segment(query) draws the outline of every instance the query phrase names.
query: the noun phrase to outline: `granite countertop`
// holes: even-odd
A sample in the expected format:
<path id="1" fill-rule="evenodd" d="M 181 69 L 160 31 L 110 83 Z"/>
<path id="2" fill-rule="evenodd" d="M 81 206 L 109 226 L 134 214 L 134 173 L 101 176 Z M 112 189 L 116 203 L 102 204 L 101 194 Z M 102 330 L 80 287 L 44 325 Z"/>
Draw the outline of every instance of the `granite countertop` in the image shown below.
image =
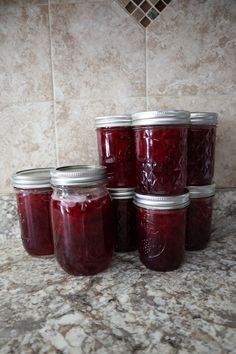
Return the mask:
<path id="1" fill-rule="evenodd" d="M 53 257 L 43 258 L 32 258 L 25 253 L 21 244 L 21 240 L 16 238 L 2 239 L 0 245 L 0 354 L 11 353 L 71 353 L 75 354 L 86 353 L 112 354 L 127 353 L 143 354 L 188 353 L 236 353 L 236 337 L 235 284 L 236 280 L 235 243 L 236 219 L 231 216 L 217 219 L 209 247 L 205 251 L 188 253 L 184 264 L 177 272 L 159 273 L 148 270 L 140 263 L 136 252 L 128 254 L 116 254 L 111 266 L 107 271 L 92 277 L 75 277 L 65 274 L 59 267 Z"/>

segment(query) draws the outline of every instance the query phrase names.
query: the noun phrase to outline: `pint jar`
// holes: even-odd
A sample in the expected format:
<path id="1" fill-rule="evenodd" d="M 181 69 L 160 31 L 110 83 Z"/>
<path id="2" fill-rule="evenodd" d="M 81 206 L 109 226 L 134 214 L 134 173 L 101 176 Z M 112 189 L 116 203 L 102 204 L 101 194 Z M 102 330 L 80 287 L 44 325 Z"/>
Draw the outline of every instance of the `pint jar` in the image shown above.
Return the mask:
<path id="1" fill-rule="evenodd" d="M 123 187 L 135 187 L 136 183 L 135 164 L 135 154 L 133 134 L 131 123 L 131 115 L 122 115 L 120 116 L 116 116 L 96 117 L 96 126 L 98 147 L 99 159 L 100 165 L 107 167 L 108 181 L 108 187 L 112 188 Z"/>
<path id="2" fill-rule="evenodd" d="M 192 112 L 190 118 L 191 122 L 189 127 L 188 136 L 188 151 L 187 184 L 199 186 L 204 185 L 210 185 L 212 182 L 214 174 L 215 148 L 216 132 L 217 118 L 217 114 L 212 112 Z"/>
<path id="3" fill-rule="evenodd" d="M 175 195 L 183 193 L 186 186 L 187 174 L 187 135 L 190 113 L 185 111 L 152 111 L 137 113 L 132 116 L 133 122 L 132 122 L 135 138 L 136 160 L 137 186 L 137 190 L 141 193 L 165 195 Z"/>
<path id="4" fill-rule="evenodd" d="M 190 199 L 190 205 L 188 209 L 187 220 L 186 245 L 186 250 L 193 251 L 205 249 L 210 239 L 211 231 L 211 222 L 212 218 L 213 202 L 215 191 L 215 184 L 205 186 L 192 186 L 188 187 L 189 191 Z"/>
<path id="5" fill-rule="evenodd" d="M 185 242 L 186 220 L 187 207 L 189 204 L 189 195 L 186 193 L 176 196 L 165 196 L 147 195 L 136 193 L 135 195 L 134 202 L 136 206 L 136 212 L 138 235 L 138 247 L 140 259 L 141 261 L 146 267 L 156 271 L 170 271 L 178 268 L 183 261 L 184 257 Z"/>
<path id="6" fill-rule="evenodd" d="M 91 275 L 105 270 L 110 264 L 112 257 L 114 242 L 113 220 L 111 200 L 108 190 L 106 188 L 106 168 L 101 166 L 83 166 L 71 166 L 56 168 L 52 173 L 52 177 L 51 181 L 53 188 L 51 207 L 52 225 L 54 241 L 55 255 L 57 260 L 60 265 L 67 273 L 75 275 Z"/>
<path id="7" fill-rule="evenodd" d="M 13 184 L 16 194 L 17 205 L 22 242 L 25 249 L 31 256 L 44 256 L 54 254 L 53 241 L 50 220 L 50 203 L 52 191 L 50 183 L 50 168 L 39 168 L 37 169 L 30 169 L 17 172 L 13 177 Z"/>
<path id="8" fill-rule="evenodd" d="M 134 192 L 134 188 L 109 188 L 109 191 L 112 198 L 112 202 L 114 215 L 115 227 L 115 252 L 126 252 L 133 251 L 137 249 L 137 237 L 136 226 L 135 207 L 133 203 Z"/>

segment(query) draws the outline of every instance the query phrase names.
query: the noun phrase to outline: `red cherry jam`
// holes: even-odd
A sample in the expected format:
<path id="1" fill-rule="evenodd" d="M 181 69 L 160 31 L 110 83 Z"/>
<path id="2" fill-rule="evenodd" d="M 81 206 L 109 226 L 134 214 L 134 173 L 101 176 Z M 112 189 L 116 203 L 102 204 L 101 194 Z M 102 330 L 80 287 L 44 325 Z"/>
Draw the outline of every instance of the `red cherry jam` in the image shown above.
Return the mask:
<path id="1" fill-rule="evenodd" d="M 211 184 L 213 179 L 214 173 L 215 151 L 216 132 L 217 116 L 215 113 L 211 113 L 203 112 L 205 113 L 196 112 L 191 114 L 191 124 L 189 128 L 188 135 L 188 143 L 187 182 L 188 185 L 194 185 L 198 186 Z"/>
<path id="2" fill-rule="evenodd" d="M 52 255 L 54 252 L 53 242 L 50 217 L 50 204 L 52 189 L 48 187 L 50 179 L 50 169 L 31 169 L 33 170 L 19 171 L 13 178 L 13 183 L 15 187 L 18 211 L 22 242 L 25 249 L 31 256 L 41 256 Z M 42 188 L 38 187 L 42 186 Z"/>
<path id="3" fill-rule="evenodd" d="M 134 189 L 132 188 L 114 188 L 109 190 L 112 198 L 112 202 L 115 222 L 115 252 L 126 252 L 133 251 L 137 249 L 137 237 L 136 222 L 135 207 L 133 203 Z"/>
<path id="4" fill-rule="evenodd" d="M 133 187 L 136 185 L 135 164 L 135 154 L 133 132 L 131 126 L 131 116 L 125 116 L 125 118 L 119 117 L 98 117 L 96 120 L 97 130 L 97 136 L 99 159 L 100 164 L 107 167 L 108 179 L 108 187 Z M 102 119 L 108 120 L 108 123 L 104 123 Z M 121 126 L 113 126 L 113 124 L 118 124 Z M 122 124 L 127 124 L 123 126 Z"/>
<path id="5" fill-rule="evenodd" d="M 186 245 L 186 250 L 193 251 L 197 251 L 206 248 L 208 243 L 210 239 L 211 231 L 211 225 L 212 217 L 213 203 L 214 195 L 208 195 L 214 193 L 215 185 L 202 187 L 204 189 L 211 188 L 212 190 L 204 195 L 203 192 L 201 195 L 201 187 L 195 187 L 190 188 L 190 205 L 188 209 L 187 220 Z"/>
<path id="6" fill-rule="evenodd" d="M 157 271 L 170 271 L 178 268 L 182 263 L 184 258 L 186 222 L 186 217 L 188 201 L 188 194 L 176 197 L 180 199 L 180 204 L 174 202 L 172 206 L 168 201 L 171 197 L 158 197 L 155 200 L 155 196 L 144 196 L 140 194 L 136 194 L 135 200 L 136 208 L 137 225 L 139 241 L 138 246 L 139 254 L 141 262 L 148 268 Z M 170 198 L 165 200 L 164 198 Z"/>
<path id="7" fill-rule="evenodd" d="M 51 206 L 52 224 L 54 240 L 55 254 L 57 260 L 61 267 L 68 273 L 74 275 L 93 275 L 106 269 L 109 265 L 112 258 L 114 243 L 113 218 L 111 200 L 110 196 L 103 183 L 96 181 L 96 167 L 93 172 L 95 185 L 88 185 L 92 182 L 90 177 L 90 181 L 87 173 L 87 186 L 83 186 L 83 177 L 80 177 L 80 168 L 57 169 L 59 177 L 52 177 L 52 182 L 54 185 Z M 72 173 L 70 178 L 60 177 L 60 172 L 68 172 L 68 176 Z M 62 186 L 56 185 L 58 180 L 59 183 L 75 183 L 78 185 L 72 185 Z M 73 171 L 76 177 L 72 177 Z"/>
<path id="8" fill-rule="evenodd" d="M 187 139 L 189 112 L 173 111 L 174 112 L 145 112 L 133 115 L 133 123 L 135 139 L 136 157 L 137 185 L 137 190 L 142 193 L 165 195 L 175 195 L 183 193 L 186 186 L 187 174 Z M 167 117 L 172 114 L 173 121 Z M 178 113 L 180 117 L 178 119 Z"/>

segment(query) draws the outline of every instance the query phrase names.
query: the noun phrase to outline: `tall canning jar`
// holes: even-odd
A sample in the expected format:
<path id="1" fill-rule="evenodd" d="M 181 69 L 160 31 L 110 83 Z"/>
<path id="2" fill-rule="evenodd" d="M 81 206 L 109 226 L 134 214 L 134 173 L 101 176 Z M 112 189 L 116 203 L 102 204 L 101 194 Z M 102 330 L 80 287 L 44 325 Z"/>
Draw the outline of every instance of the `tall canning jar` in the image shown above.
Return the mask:
<path id="1" fill-rule="evenodd" d="M 190 113 L 185 111 L 178 111 L 158 111 L 142 112 L 132 115 L 133 120 L 132 125 L 134 129 L 136 156 L 137 188 L 138 192 L 150 194 L 167 195 L 175 195 L 183 193 L 186 187 L 187 173 L 187 136 Z"/>
<path id="2" fill-rule="evenodd" d="M 101 166 L 80 166 L 67 166 L 58 168 L 52 171 L 52 177 L 51 182 L 53 187 L 53 191 L 51 203 L 51 211 L 55 253 L 56 258 L 61 267 L 69 274 L 78 275 L 91 275 L 105 270 L 110 264 L 112 257 L 114 242 L 113 220 L 111 200 L 108 190 L 106 188 L 106 168 Z"/>
<path id="3" fill-rule="evenodd" d="M 112 188 L 121 187 L 135 187 L 136 183 L 135 164 L 135 154 L 133 134 L 131 123 L 131 115 L 121 115 L 119 116 L 113 116 L 97 117 L 96 122 L 97 140 L 98 144 L 99 160 L 100 164 L 107 167 L 108 181 L 108 187 Z"/>
<path id="4" fill-rule="evenodd" d="M 191 122 L 189 127 L 188 136 L 188 144 L 187 181 L 187 185 L 201 186 L 202 185 L 210 185 L 212 182 L 214 174 L 215 154 L 216 127 L 217 123 L 217 114 L 212 112 L 192 112 L 190 118 Z"/>
<path id="5" fill-rule="evenodd" d="M 134 202 L 136 206 L 136 212 L 138 235 L 138 249 L 141 262 L 148 268 L 158 271 L 170 271 L 178 268 L 183 261 L 184 257 L 187 208 L 189 204 L 189 194 L 185 193 L 177 196 L 167 196 L 147 195 L 136 193 L 135 195 Z"/>
<path id="6" fill-rule="evenodd" d="M 193 251 L 205 249 L 210 239 L 213 203 L 215 192 L 215 184 L 211 185 L 203 186 L 189 186 L 188 188 L 190 196 L 190 205 L 188 209 L 187 220 L 186 245 L 186 250 Z"/>
<path id="7" fill-rule="evenodd" d="M 50 203 L 52 191 L 50 183 L 50 172 L 51 168 L 38 168 L 36 169 L 31 169 L 19 171 L 13 176 L 13 184 L 16 194 L 18 212 L 22 242 L 25 249 L 31 256 L 44 256 L 54 254 L 53 241 L 50 220 Z"/>

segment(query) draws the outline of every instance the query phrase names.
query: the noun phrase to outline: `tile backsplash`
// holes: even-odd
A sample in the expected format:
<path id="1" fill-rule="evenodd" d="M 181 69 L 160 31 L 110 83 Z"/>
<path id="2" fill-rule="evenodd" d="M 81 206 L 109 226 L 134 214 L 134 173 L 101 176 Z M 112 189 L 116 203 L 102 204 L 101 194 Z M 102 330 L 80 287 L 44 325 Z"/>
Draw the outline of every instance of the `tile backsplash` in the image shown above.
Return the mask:
<path id="1" fill-rule="evenodd" d="M 0 194 L 11 194 L 11 175 L 15 170 L 33 167 L 40 167 L 74 163 L 97 163 L 97 151 L 94 118 L 98 115 L 129 113 L 147 109 L 172 109 L 207 110 L 219 112 L 219 122 L 217 135 L 215 180 L 219 187 L 236 187 L 236 146 L 235 142 L 236 128 L 236 101 L 234 93 L 236 88 L 236 25 L 236 2 L 225 0 L 158 0 L 137 1 L 99 0 L 0 0 L 0 140 L 1 157 L 0 162 Z M 139 23 L 146 17 L 150 22 L 146 26 Z"/>

